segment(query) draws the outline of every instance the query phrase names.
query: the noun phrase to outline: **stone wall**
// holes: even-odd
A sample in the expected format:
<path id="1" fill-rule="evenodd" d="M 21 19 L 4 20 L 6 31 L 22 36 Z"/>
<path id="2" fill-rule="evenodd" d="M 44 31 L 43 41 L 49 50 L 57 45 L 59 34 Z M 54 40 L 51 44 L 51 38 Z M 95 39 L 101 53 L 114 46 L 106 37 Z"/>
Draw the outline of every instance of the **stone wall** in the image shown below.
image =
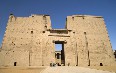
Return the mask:
<path id="1" fill-rule="evenodd" d="M 85 64 L 86 65 L 93 65 L 95 66 L 101 64 L 99 63 L 103 63 L 103 65 L 109 65 L 115 61 L 111 45 L 108 34 L 105 23 L 104 24 L 104 20 L 103 17 L 99 16 L 95 16 L 79 15 L 74 15 L 72 16 L 68 16 L 67 19 L 67 29 L 73 30 L 74 33 L 76 37 L 78 56 L 78 61 L 79 65 Z"/>
<path id="2" fill-rule="evenodd" d="M 4 37 L 2 44 L 2 48 L 0 52 L 0 66 L 14 66 L 15 61 L 16 63 L 16 65 L 19 66 L 49 66 L 51 62 L 52 63 L 56 63 L 55 58 L 55 42 L 60 42 L 63 44 L 64 58 L 65 58 L 64 62 L 67 67 L 67 65 L 76 66 L 100 66 L 101 63 L 104 67 L 105 66 L 115 65 L 115 60 L 112 49 L 108 34 L 104 21 L 104 19 L 100 16 L 93 16 L 81 15 L 77 15 L 67 16 L 66 27 L 65 29 L 52 29 L 51 27 L 51 23 L 50 16 L 46 15 L 32 15 L 28 17 L 15 17 L 14 15 L 10 15 L 9 18 Z"/>
<path id="3" fill-rule="evenodd" d="M 16 66 L 29 66 L 29 52 L 27 51 L 6 51 L 2 50 L 0 53 L 0 66 L 7 66 L 5 67 L 10 66 L 14 66 L 15 61 L 16 62 Z"/>

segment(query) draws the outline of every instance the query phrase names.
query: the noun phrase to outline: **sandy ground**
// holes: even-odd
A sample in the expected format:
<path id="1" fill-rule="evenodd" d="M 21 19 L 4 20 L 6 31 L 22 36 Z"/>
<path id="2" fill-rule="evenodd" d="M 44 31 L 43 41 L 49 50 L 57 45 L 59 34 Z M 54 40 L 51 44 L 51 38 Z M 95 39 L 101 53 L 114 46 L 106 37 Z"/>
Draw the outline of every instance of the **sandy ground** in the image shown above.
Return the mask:
<path id="1" fill-rule="evenodd" d="M 0 73 L 116 73 L 116 66 L 109 67 L 107 66 L 99 67 L 101 66 L 96 67 L 98 66 L 92 67 L 88 67 L 90 68 L 86 67 L 88 68 L 84 67 L 72 66 L 64 66 L 60 67 L 62 66 L 52 67 L 47 66 L 45 67 L 0 67 Z"/>
<path id="2" fill-rule="evenodd" d="M 42 73 L 40 72 L 44 70 L 45 68 L 46 70 L 46 67 L 1 67 L 0 69 L 0 73 Z"/>

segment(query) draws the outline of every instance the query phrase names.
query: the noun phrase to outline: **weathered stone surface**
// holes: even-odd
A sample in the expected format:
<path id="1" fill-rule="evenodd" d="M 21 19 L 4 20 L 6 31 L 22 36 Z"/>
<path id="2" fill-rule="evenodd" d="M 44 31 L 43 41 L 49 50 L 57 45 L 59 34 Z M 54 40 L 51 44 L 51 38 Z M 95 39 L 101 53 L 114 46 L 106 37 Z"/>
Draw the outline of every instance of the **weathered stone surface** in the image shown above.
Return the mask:
<path id="1" fill-rule="evenodd" d="M 81 15 L 77 15 L 67 16 L 66 27 L 65 29 L 52 29 L 51 27 L 51 23 L 50 16 L 46 15 L 32 15 L 28 17 L 15 17 L 14 15 L 10 15 L 9 18 L 4 37 L 2 44 L 2 48 L 0 51 L 0 66 L 14 66 L 15 63 L 17 67 L 18 66 L 49 66 L 51 62 L 52 63 L 56 63 L 55 56 L 55 43 L 62 43 L 63 45 L 64 61 L 63 61 L 65 66 L 69 65 L 74 66 L 101 66 L 99 65 L 107 66 L 116 65 L 115 59 L 113 53 L 110 41 L 104 20 L 101 16 L 95 16 Z"/>

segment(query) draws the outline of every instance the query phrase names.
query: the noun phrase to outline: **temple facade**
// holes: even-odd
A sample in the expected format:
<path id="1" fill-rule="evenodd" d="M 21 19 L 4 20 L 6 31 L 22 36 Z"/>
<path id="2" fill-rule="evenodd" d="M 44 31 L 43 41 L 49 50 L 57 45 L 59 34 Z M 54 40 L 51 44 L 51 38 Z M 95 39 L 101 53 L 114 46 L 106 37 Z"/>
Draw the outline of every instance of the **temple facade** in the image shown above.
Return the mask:
<path id="1" fill-rule="evenodd" d="M 0 66 L 49 66 L 51 62 L 52 63 L 59 63 L 60 65 L 69 66 L 109 66 L 116 65 L 116 63 L 112 48 L 106 27 L 103 17 L 99 16 L 83 15 L 77 15 L 67 16 L 66 20 L 66 24 L 65 29 L 52 29 L 51 24 L 50 16 L 48 15 L 34 15 L 34 14 L 28 17 L 17 17 L 12 14 L 9 17 L 9 18 L 4 36 L 1 49 L 0 50 Z M 59 51 L 55 51 L 55 44 L 62 44 L 62 50 L 58 52 Z M 59 56 L 58 54 L 59 52 Z"/>

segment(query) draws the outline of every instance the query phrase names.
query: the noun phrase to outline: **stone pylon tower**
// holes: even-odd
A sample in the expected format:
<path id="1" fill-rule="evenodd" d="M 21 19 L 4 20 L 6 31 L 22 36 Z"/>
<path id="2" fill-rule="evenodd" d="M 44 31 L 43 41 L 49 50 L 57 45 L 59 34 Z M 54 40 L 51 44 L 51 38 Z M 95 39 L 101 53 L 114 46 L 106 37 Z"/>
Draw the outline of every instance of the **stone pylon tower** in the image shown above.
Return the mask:
<path id="1" fill-rule="evenodd" d="M 49 66 L 51 62 L 52 63 L 56 63 L 57 62 L 55 57 L 55 44 L 62 44 L 61 57 L 61 59 L 59 60 L 61 64 L 67 66 L 67 65 L 74 66 L 108 66 L 115 65 L 116 63 L 113 53 L 111 45 L 106 27 L 103 17 L 99 16 L 79 15 L 77 15 L 67 16 L 66 23 L 66 28 L 64 29 L 52 29 L 51 27 L 51 23 L 50 16 L 48 15 L 32 15 L 28 17 L 15 17 L 14 15 L 10 15 L 9 18 L 4 37 L 2 44 L 2 48 L 0 51 L 0 66 Z"/>

